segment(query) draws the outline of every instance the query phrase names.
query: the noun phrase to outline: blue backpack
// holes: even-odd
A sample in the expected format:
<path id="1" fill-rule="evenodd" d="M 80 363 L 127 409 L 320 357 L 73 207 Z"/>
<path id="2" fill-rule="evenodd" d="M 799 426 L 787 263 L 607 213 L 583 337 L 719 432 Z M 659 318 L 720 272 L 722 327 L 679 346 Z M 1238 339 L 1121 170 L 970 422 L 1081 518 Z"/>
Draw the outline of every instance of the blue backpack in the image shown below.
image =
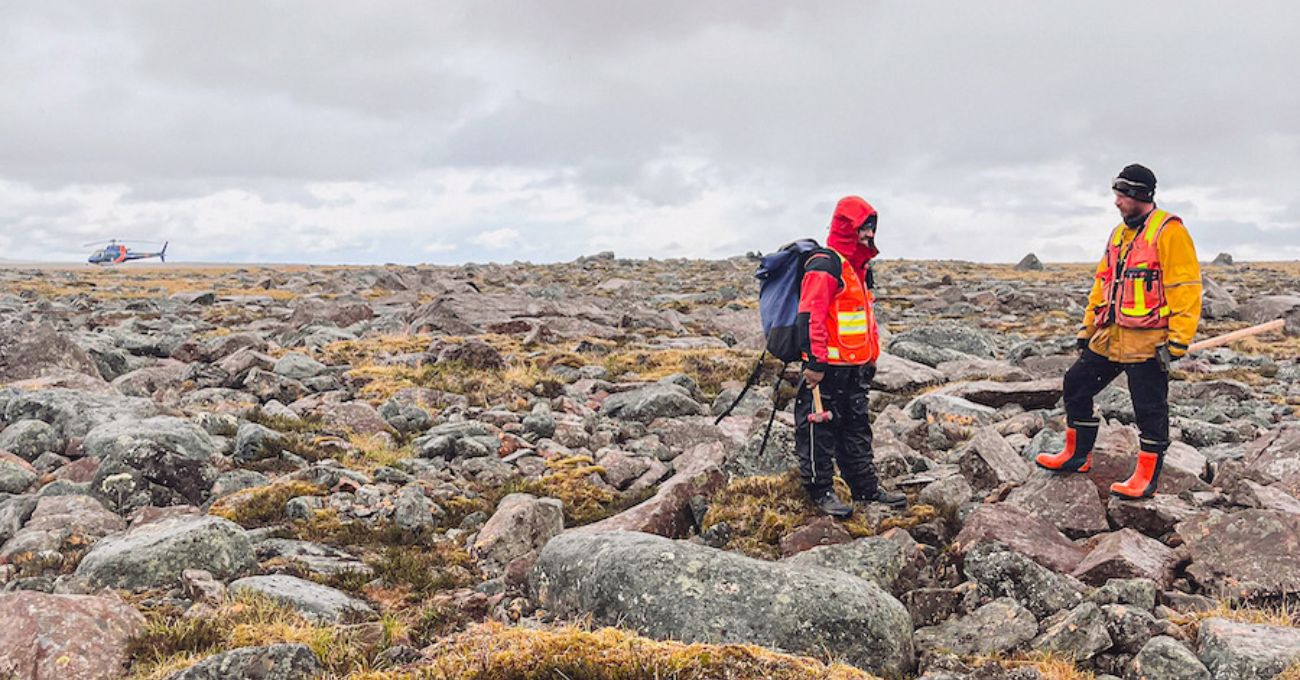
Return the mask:
<path id="1" fill-rule="evenodd" d="M 785 364 L 800 360 L 802 355 L 799 345 L 797 320 L 804 266 L 809 255 L 822 248 L 814 239 L 801 239 L 783 246 L 775 252 L 759 257 L 759 265 L 754 275 L 759 283 L 759 305 L 760 319 L 765 337 L 765 349 L 744 386 L 731 405 L 715 419 L 715 425 L 732 412 L 759 378 L 765 356 L 770 354 Z M 777 374 L 772 397 L 775 403 L 785 366 Z M 759 452 L 765 447 L 772 425 L 770 417 Z M 774 406 L 772 418 L 776 410 Z"/>
<path id="2" fill-rule="evenodd" d="M 788 244 L 777 251 L 762 257 L 755 275 L 759 282 L 759 304 L 760 318 L 766 341 L 766 351 L 786 364 L 801 359 L 801 353 L 798 341 L 797 320 L 801 285 L 804 273 L 804 264 L 811 253 L 821 247 L 813 239 L 801 239 Z"/>

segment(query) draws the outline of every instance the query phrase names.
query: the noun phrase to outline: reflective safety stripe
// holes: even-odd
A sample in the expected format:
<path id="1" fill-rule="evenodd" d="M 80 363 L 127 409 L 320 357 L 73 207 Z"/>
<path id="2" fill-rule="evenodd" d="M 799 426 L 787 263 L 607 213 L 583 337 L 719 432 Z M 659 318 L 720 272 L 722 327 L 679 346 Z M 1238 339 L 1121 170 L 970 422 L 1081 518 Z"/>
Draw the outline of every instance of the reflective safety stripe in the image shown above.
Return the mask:
<path id="1" fill-rule="evenodd" d="M 1148 219 L 1145 234 L 1145 238 L 1148 244 L 1154 243 L 1160 229 L 1168 218 L 1169 212 L 1157 209 L 1152 212 Z"/>
<path id="2" fill-rule="evenodd" d="M 1159 308 L 1159 317 L 1168 317 L 1171 313 L 1171 308 L 1167 305 Z"/>
<path id="3" fill-rule="evenodd" d="M 834 360 L 840 358 L 840 352 L 837 347 L 829 346 L 827 349 L 828 359 Z"/>
<path id="4" fill-rule="evenodd" d="M 1132 281 L 1134 296 L 1133 306 L 1129 308 L 1121 308 L 1121 313 L 1127 316 L 1147 316 L 1152 310 L 1146 307 L 1145 290 L 1145 284 L 1143 279 L 1136 279 Z"/>
<path id="5" fill-rule="evenodd" d="M 861 335 L 867 333 L 867 321 L 865 309 L 861 311 L 843 312 L 838 313 L 838 330 L 841 335 Z"/>
<path id="6" fill-rule="evenodd" d="M 1112 241 L 1112 245 L 1118 247 L 1122 243 L 1123 231 L 1123 227 L 1117 227 L 1113 233 Z"/>

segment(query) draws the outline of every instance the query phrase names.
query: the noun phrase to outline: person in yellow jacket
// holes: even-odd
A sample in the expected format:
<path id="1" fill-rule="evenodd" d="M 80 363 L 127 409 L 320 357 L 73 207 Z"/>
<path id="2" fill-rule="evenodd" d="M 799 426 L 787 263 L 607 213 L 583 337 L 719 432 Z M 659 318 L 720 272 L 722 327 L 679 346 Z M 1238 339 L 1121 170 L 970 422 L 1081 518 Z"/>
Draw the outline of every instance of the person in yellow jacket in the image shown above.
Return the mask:
<path id="1" fill-rule="evenodd" d="M 1155 493 L 1169 440 L 1168 375 L 1170 364 L 1185 354 L 1196 331 L 1201 313 L 1202 285 L 1199 265 L 1192 238 L 1180 218 L 1155 206 L 1156 177 L 1150 169 L 1137 164 L 1126 166 L 1112 184 L 1116 204 L 1123 221 L 1111 233 L 1105 253 L 1096 273 L 1078 340 L 1080 357 L 1065 375 L 1063 388 L 1067 419 L 1066 444 L 1062 453 L 1038 455 L 1037 465 L 1056 472 L 1088 472 L 1100 422 L 1093 412 L 1093 398 L 1122 372 L 1126 374 L 1140 434 L 1140 450 L 1135 470 L 1128 480 L 1110 485 L 1111 494 L 1123 498 L 1144 498 Z"/>

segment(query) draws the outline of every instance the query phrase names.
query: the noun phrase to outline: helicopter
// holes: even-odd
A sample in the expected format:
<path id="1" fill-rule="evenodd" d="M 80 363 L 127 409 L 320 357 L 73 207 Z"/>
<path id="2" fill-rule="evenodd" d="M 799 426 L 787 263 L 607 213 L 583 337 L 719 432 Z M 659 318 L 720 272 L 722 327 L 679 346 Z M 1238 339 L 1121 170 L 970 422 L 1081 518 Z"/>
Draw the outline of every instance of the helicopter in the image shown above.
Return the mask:
<path id="1" fill-rule="evenodd" d="M 115 239 L 107 242 L 102 248 L 91 253 L 88 259 L 88 263 L 103 266 L 120 264 L 127 261 L 158 257 L 160 261 L 165 262 L 166 253 L 168 242 L 163 242 L 161 250 L 157 252 L 148 252 L 133 250 Z M 94 242 L 82 245 L 84 247 L 97 246 L 104 242 Z"/>

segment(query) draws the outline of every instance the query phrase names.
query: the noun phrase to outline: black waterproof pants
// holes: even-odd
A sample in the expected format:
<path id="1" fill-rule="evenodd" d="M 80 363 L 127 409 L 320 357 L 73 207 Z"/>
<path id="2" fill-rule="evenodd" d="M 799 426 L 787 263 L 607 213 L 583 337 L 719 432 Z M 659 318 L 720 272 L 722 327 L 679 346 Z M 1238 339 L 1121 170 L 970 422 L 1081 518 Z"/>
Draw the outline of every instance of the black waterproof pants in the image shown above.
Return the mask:
<path id="1" fill-rule="evenodd" d="M 1064 376 L 1063 398 L 1069 423 L 1093 419 L 1094 397 L 1122 372 L 1127 375 L 1129 389 L 1141 438 L 1141 451 L 1163 454 L 1169 446 L 1168 373 L 1157 358 L 1139 363 L 1115 363 L 1086 348 L 1080 357 Z"/>
<path id="2" fill-rule="evenodd" d="M 812 392 L 806 384 L 801 384 L 795 403 L 795 447 L 803 485 L 814 499 L 832 488 L 835 463 L 856 498 L 872 498 L 878 490 L 878 480 L 872 452 L 872 436 L 868 408 L 868 389 L 875 372 L 874 364 L 854 367 L 830 367 L 819 385 L 823 407 L 833 414 L 830 421 L 823 423 L 810 423 L 807 416 L 813 412 Z"/>

